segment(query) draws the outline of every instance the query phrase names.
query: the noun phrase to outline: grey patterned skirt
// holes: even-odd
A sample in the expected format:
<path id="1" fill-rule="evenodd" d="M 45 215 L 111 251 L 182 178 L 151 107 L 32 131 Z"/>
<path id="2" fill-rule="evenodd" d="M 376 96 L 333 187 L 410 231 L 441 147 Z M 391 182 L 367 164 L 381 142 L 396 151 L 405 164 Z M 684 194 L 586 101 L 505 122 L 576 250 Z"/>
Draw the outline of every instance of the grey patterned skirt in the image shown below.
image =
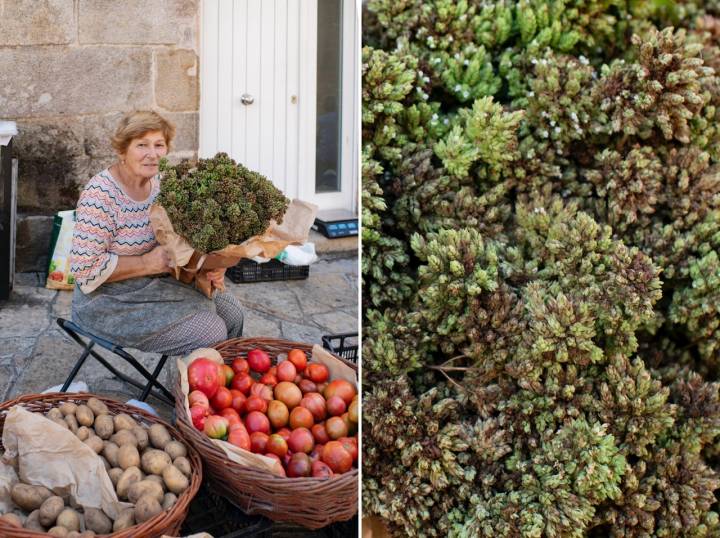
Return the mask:
<path id="1" fill-rule="evenodd" d="M 73 297 L 72 310 L 72 320 L 90 332 L 125 347 L 171 355 L 182 355 L 200 347 L 208 347 L 226 339 L 242 336 L 243 316 L 240 302 L 229 292 L 216 292 L 210 300 L 193 287 L 182 283 L 169 276 L 156 278 L 142 277 L 103 284 L 93 292 L 85 294 L 76 286 Z"/>

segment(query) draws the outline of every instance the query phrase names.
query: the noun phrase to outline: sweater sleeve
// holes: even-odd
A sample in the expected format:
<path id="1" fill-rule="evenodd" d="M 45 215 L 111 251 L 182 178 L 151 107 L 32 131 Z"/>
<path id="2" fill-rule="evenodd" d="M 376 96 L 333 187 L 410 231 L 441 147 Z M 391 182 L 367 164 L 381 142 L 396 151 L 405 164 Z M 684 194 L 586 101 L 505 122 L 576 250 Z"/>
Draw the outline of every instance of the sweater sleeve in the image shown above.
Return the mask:
<path id="1" fill-rule="evenodd" d="M 90 293 L 99 287 L 114 271 L 117 265 L 118 255 L 108 252 L 116 231 L 117 202 L 103 186 L 92 182 L 83 191 L 78 202 L 70 258 L 71 271 L 83 293 Z"/>

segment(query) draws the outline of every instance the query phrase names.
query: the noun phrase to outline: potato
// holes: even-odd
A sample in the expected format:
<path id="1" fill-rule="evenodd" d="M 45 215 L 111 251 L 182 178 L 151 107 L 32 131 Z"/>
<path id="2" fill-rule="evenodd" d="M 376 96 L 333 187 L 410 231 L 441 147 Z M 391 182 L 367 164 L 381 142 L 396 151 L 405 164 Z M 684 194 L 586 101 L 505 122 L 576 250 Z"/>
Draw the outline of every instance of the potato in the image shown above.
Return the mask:
<path id="1" fill-rule="evenodd" d="M 77 433 L 78 429 L 79 429 L 79 425 L 75 416 L 76 415 L 68 415 L 64 417 L 64 420 L 68 427 L 73 433 Z"/>
<path id="2" fill-rule="evenodd" d="M 23 524 L 21 518 L 17 515 L 13 513 L 8 513 L 0 516 L 0 521 L 11 526 L 19 528 L 23 528 Z"/>
<path id="3" fill-rule="evenodd" d="M 156 499 L 159 503 L 162 502 L 164 495 L 164 491 L 163 486 L 151 480 L 146 479 L 133 483 L 128 490 L 128 500 L 132 503 L 136 503 L 142 496 L 151 496 Z"/>
<path id="4" fill-rule="evenodd" d="M 111 415 L 104 414 L 100 415 L 95 419 L 94 426 L 96 433 L 101 439 L 106 440 L 112 436 L 114 432 L 114 424 Z"/>
<path id="5" fill-rule="evenodd" d="M 64 417 L 63 413 L 57 408 L 52 408 L 47 412 L 46 417 L 52 420 L 56 418 L 63 419 Z"/>
<path id="6" fill-rule="evenodd" d="M 104 456 L 101 455 L 99 456 L 107 472 L 113 468 L 112 466 Z"/>
<path id="7" fill-rule="evenodd" d="M 135 436 L 138 442 L 138 448 L 141 450 L 145 449 L 149 444 L 148 433 L 146 429 L 140 426 L 132 428 L 132 432 Z"/>
<path id="8" fill-rule="evenodd" d="M 116 467 L 109 470 L 108 474 L 113 484 L 113 486 L 117 487 L 118 481 L 124 472 L 124 470 L 120 468 Z"/>
<path id="9" fill-rule="evenodd" d="M 131 444 L 136 447 L 138 446 L 138 441 L 137 439 L 130 429 L 123 429 L 117 432 L 117 424 L 115 425 L 116 433 L 109 439 L 114 443 L 119 446 L 127 444 Z"/>
<path id="10" fill-rule="evenodd" d="M 142 473 L 138 467 L 130 467 L 124 471 L 118 480 L 116 489 L 118 497 L 123 499 L 127 499 L 127 494 L 130 487 L 133 483 L 138 482 L 142 479 Z"/>
<path id="11" fill-rule="evenodd" d="M 53 495 L 51 491 L 42 486 L 34 486 L 20 483 L 16 483 L 11 490 L 11 498 L 18 506 L 28 512 L 39 509 L 43 502 Z"/>
<path id="12" fill-rule="evenodd" d="M 84 426 L 80 426 L 77 430 L 76 435 L 81 441 L 85 441 L 90 435 L 91 431 L 88 427 Z"/>
<path id="13" fill-rule="evenodd" d="M 103 415 L 109 415 L 109 410 L 105 403 L 100 400 L 96 398 L 92 397 L 87 401 L 87 405 L 92 411 L 96 417 Z"/>
<path id="14" fill-rule="evenodd" d="M 165 467 L 162 473 L 163 479 L 169 491 L 176 494 L 180 494 L 188 488 L 189 484 L 189 480 L 178 468 L 171 464 Z"/>
<path id="15" fill-rule="evenodd" d="M 113 416 L 115 431 L 118 432 L 121 430 L 132 430 L 133 428 L 138 426 L 137 422 L 127 414 L 124 413 Z"/>
<path id="16" fill-rule="evenodd" d="M 53 422 L 65 429 L 69 429 L 69 427 L 67 423 L 66 423 L 64 419 L 55 417 L 56 418 L 49 419 Z"/>
<path id="17" fill-rule="evenodd" d="M 69 531 L 80 531 L 80 516 L 78 512 L 71 508 L 65 508 L 58 514 L 56 522 L 57 526 L 63 527 Z"/>
<path id="18" fill-rule="evenodd" d="M 146 476 L 143 480 L 146 480 L 154 482 L 161 486 L 164 490 L 165 486 L 164 479 L 163 481 L 162 477 L 158 475 L 151 474 Z"/>
<path id="19" fill-rule="evenodd" d="M 86 507 L 84 511 L 85 528 L 99 534 L 109 534 L 112 530 L 112 521 L 102 510 Z"/>
<path id="20" fill-rule="evenodd" d="M 63 416 L 74 415 L 76 412 L 77 408 L 77 404 L 76 404 L 72 402 L 64 402 L 64 403 L 60 405 L 58 409 L 60 410 Z"/>
<path id="21" fill-rule="evenodd" d="M 163 511 L 161 506 L 157 499 L 150 495 L 139 498 L 135 507 L 135 519 L 137 523 L 142 523 L 161 513 Z"/>
<path id="22" fill-rule="evenodd" d="M 164 449 L 170 456 L 172 461 L 179 457 L 183 457 L 187 455 L 187 450 L 184 444 L 178 441 L 172 440 L 165 445 Z"/>
<path id="23" fill-rule="evenodd" d="M 36 530 L 40 531 L 45 532 L 45 529 L 40 522 L 39 518 L 40 514 L 40 509 L 31 512 L 27 518 L 24 524 L 24 528 L 31 530 Z"/>
<path id="24" fill-rule="evenodd" d="M 122 469 L 126 469 L 130 467 L 140 467 L 140 455 L 137 448 L 130 444 L 120 446 L 118 453 L 118 464 Z"/>
<path id="25" fill-rule="evenodd" d="M 86 405 L 79 405 L 77 409 L 75 414 L 79 424 L 89 427 L 93 425 L 95 419 L 94 414 L 90 408 Z"/>
<path id="26" fill-rule="evenodd" d="M 79 533 L 78 538 L 93 538 L 97 535 L 96 534 L 94 531 L 90 530 L 86 530 L 85 532 Z"/>
<path id="27" fill-rule="evenodd" d="M 179 469 L 185 476 L 190 477 L 192 473 L 192 469 L 189 460 L 185 457 L 182 456 L 177 458 L 173 461 L 173 465 Z"/>
<path id="28" fill-rule="evenodd" d="M 80 532 L 76 531 L 71 531 L 67 534 L 67 538 L 80 538 L 81 536 Z"/>
<path id="29" fill-rule="evenodd" d="M 66 528 L 59 526 L 57 526 L 52 528 L 47 532 L 52 536 L 62 538 L 68 538 L 69 532 Z"/>
<path id="30" fill-rule="evenodd" d="M 114 522 L 113 527 L 113 532 L 117 532 L 131 527 L 135 525 L 135 508 L 129 508 L 122 511 Z"/>
<path id="31" fill-rule="evenodd" d="M 161 475 L 165 467 L 171 464 L 172 462 L 169 455 L 165 451 L 150 449 L 144 452 L 141 459 L 143 472 L 144 471 L 149 474 Z"/>
<path id="32" fill-rule="evenodd" d="M 103 441 L 96 435 L 91 435 L 83 442 L 87 445 L 97 454 L 99 454 L 103 451 L 104 445 Z"/>
<path id="33" fill-rule="evenodd" d="M 178 499 L 176 495 L 173 493 L 168 493 L 164 494 L 163 500 L 161 505 L 162 505 L 163 510 L 169 510 L 176 503 Z"/>
<path id="34" fill-rule="evenodd" d="M 163 424 L 153 424 L 149 429 L 149 435 L 150 441 L 153 446 L 158 449 L 164 449 L 165 445 L 172 440 L 171 436 Z"/>
<path id="35" fill-rule="evenodd" d="M 62 512 L 65 507 L 63 499 L 58 496 L 51 496 L 43 502 L 39 510 L 39 522 L 46 527 L 54 527 L 58 516 Z"/>
<path id="36" fill-rule="evenodd" d="M 118 461 L 119 447 L 114 443 L 109 441 L 105 441 L 103 451 L 102 453 L 103 455 L 111 465 L 113 467 L 119 467 Z"/>

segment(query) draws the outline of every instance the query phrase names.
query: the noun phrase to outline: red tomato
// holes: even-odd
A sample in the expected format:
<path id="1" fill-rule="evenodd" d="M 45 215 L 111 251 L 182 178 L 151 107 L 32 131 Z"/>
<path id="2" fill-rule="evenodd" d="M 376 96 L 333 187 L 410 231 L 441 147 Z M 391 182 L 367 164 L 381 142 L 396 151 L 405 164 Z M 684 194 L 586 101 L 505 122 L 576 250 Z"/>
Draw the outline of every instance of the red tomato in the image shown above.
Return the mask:
<path id="1" fill-rule="evenodd" d="M 245 450 L 250 450 L 251 446 L 250 436 L 244 426 L 240 425 L 235 425 L 231 431 L 228 436 L 228 442 Z"/>
<path id="2" fill-rule="evenodd" d="M 231 388 L 239 391 L 246 395 L 248 395 L 252 386 L 254 383 L 254 381 L 250 375 L 246 373 L 242 374 L 237 374 L 234 378 L 231 384 Z"/>
<path id="3" fill-rule="evenodd" d="M 287 360 L 280 363 L 277 367 L 277 376 L 278 381 L 283 381 L 294 382 L 297 372 L 296 368 L 294 364 L 288 360 Z"/>
<path id="4" fill-rule="evenodd" d="M 297 372 L 302 372 L 305 370 L 307 363 L 307 357 L 304 351 L 297 349 L 291 349 L 288 355 L 288 360 L 293 363 L 296 368 Z"/>
<path id="5" fill-rule="evenodd" d="M 307 365 L 305 375 L 308 378 L 316 384 L 325 382 L 329 377 L 329 371 L 327 367 L 323 364 L 316 363 L 312 363 Z"/>
<path id="6" fill-rule="evenodd" d="M 238 357 L 231 362 L 231 367 L 235 374 L 237 375 L 245 373 L 249 373 L 250 369 L 249 365 L 246 359 Z"/>
<path id="7" fill-rule="evenodd" d="M 231 389 L 230 392 L 232 396 L 232 400 L 231 407 L 240 414 L 243 409 L 244 404 L 246 400 L 246 396 L 240 391 L 235 389 Z"/>
<path id="8" fill-rule="evenodd" d="M 224 437 L 227 435 L 227 431 L 229 424 L 227 419 L 218 415 L 212 415 L 205 420 L 204 430 L 205 434 L 212 438 L 219 439 Z"/>
<path id="9" fill-rule="evenodd" d="M 229 389 L 224 386 L 220 386 L 215 394 L 210 401 L 212 407 L 218 411 L 221 411 L 226 408 L 231 407 L 232 402 L 233 398 L 231 393 Z"/>
<path id="10" fill-rule="evenodd" d="M 253 349 L 248 352 L 247 357 L 247 361 L 250 367 L 250 369 L 259 373 L 264 373 L 268 371 L 271 367 L 271 361 L 269 355 L 265 351 L 258 349 Z"/>
<path id="11" fill-rule="evenodd" d="M 237 411 L 235 411 L 231 406 L 222 410 L 219 414 L 228 420 L 230 426 L 236 423 L 242 423 L 240 416 Z"/>
<path id="12" fill-rule="evenodd" d="M 199 390 L 203 392 L 208 398 L 212 398 L 221 384 L 218 365 L 216 362 L 206 358 L 198 358 L 192 362 L 188 368 L 188 378 L 190 391 Z"/>
<path id="13" fill-rule="evenodd" d="M 224 376 L 225 381 L 224 386 L 229 387 L 231 383 L 231 382 L 235 375 L 235 373 L 229 365 L 222 365 L 222 372 Z"/>
<path id="14" fill-rule="evenodd" d="M 205 393 L 199 390 L 194 390 L 189 393 L 188 398 L 189 408 L 197 405 L 208 408 L 210 407 L 210 403 L 208 398 Z"/>
<path id="15" fill-rule="evenodd" d="M 206 407 L 197 405 L 190 408 L 190 416 L 193 424 L 196 429 L 203 431 L 206 418 L 210 415 L 209 407 Z"/>

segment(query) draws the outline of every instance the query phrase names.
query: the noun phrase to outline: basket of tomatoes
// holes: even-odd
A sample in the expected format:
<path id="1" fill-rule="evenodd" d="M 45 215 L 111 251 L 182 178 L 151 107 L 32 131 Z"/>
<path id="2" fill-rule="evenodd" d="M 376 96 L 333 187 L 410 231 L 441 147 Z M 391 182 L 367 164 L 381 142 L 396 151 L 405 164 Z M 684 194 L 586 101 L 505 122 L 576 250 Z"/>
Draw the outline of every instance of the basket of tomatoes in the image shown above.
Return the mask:
<path id="1" fill-rule="evenodd" d="M 352 518 L 358 510 L 358 441 L 359 403 L 356 366 L 316 346 L 277 339 L 242 338 L 229 340 L 215 346 L 216 356 L 209 350 L 199 350 L 187 358 L 187 371 L 179 376 L 175 386 L 177 427 L 200 454 L 213 489 L 250 514 L 260 514 L 276 521 L 287 522 L 314 529 Z"/>

